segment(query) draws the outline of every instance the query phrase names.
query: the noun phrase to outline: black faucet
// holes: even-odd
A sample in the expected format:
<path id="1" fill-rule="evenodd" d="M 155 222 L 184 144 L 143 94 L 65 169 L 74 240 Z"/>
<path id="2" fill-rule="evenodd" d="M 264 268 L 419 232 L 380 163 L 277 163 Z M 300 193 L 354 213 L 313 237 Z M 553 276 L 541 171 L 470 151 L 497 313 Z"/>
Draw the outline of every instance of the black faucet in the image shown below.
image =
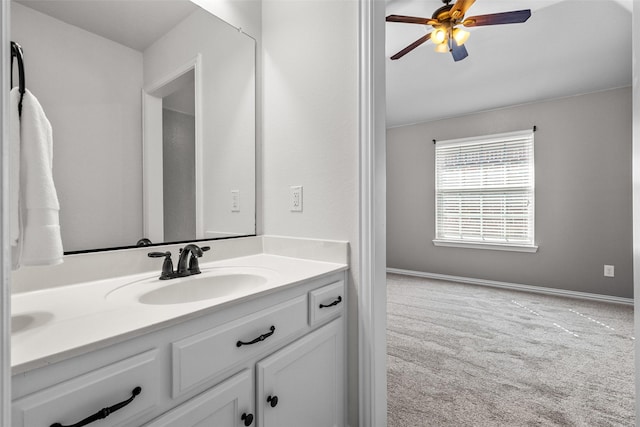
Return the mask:
<path id="1" fill-rule="evenodd" d="M 180 255 L 177 267 L 177 273 L 179 277 L 202 273 L 200 272 L 197 258 L 202 257 L 203 253 L 211 248 L 208 246 L 200 247 L 194 244 L 189 244 L 180 250 Z"/>
<path id="2" fill-rule="evenodd" d="M 173 267 L 173 263 L 171 257 L 171 252 L 154 252 L 148 253 L 148 257 L 164 257 L 161 276 L 158 278 L 161 280 L 167 280 L 201 273 L 198 262 L 198 258 L 202 256 L 204 252 L 209 250 L 210 246 L 199 247 L 194 244 L 189 244 L 180 250 L 180 255 L 177 268 L 174 272 Z"/>

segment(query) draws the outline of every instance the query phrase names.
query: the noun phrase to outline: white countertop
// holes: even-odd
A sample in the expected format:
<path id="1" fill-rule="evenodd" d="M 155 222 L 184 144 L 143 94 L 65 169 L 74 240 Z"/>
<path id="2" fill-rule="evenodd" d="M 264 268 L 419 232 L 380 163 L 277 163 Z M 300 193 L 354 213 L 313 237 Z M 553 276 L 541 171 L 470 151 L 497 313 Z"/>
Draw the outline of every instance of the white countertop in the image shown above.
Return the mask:
<path id="1" fill-rule="evenodd" d="M 151 331 L 237 303 L 262 296 L 312 278 L 319 277 L 348 269 L 347 264 L 312 260 L 263 253 L 199 264 L 203 273 L 195 278 L 227 269 L 235 271 L 255 271 L 268 278 L 265 282 L 248 289 L 240 289 L 227 296 L 187 303 L 160 305 L 143 304 L 137 301 L 137 297 L 155 287 L 167 286 L 184 279 L 155 280 L 161 271 L 153 273 L 148 272 L 16 294 L 12 295 L 12 312 L 13 326 L 11 351 L 12 355 L 12 372 L 16 374 L 47 365 Z"/>

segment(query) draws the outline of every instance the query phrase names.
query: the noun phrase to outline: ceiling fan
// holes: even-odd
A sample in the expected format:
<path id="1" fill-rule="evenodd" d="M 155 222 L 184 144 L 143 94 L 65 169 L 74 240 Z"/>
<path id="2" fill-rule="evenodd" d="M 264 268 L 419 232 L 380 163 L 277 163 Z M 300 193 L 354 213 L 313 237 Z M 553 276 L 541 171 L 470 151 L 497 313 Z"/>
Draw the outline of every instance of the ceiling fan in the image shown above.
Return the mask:
<path id="1" fill-rule="evenodd" d="M 409 45 L 392 56 L 390 59 L 397 60 L 430 39 L 436 44 L 436 52 L 451 52 L 454 61 L 459 61 L 467 57 L 468 53 L 464 45 L 470 33 L 456 26 L 460 24 L 465 27 L 472 27 L 525 22 L 531 15 L 530 9 L 474 16 L 466 18 L 463 16 L 476 0 L 458 0 L 451 6 L 451 0 L 442 0 L 445 5 L 437 9 L 430 18 L 426 18 L 397 15 L 390 15 L 386 17 L 386 22 L 394 22 L 427 25 L 433 26 L 434 30 Z"/>

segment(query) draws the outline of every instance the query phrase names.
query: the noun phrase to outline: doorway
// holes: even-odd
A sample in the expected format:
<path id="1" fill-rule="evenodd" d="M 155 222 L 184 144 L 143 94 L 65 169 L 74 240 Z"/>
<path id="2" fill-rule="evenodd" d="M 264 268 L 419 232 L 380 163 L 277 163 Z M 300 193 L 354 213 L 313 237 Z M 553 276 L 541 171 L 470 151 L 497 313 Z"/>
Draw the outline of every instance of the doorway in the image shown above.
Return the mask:
<path id="1" fill-rule="evenodd" d="M 202 204 L 203 193 L 202 186 L 202 122 L 200 102 L 201 85 L 200 80 L 201 59 L 199 55 L 159 81 L 151 85 L 143 91 L 143 155 L 144 233 L 152 242 L 177 241 L 184 240 L 186 235 L 195 239 L 204 238 Z M 186 205 L 195 209 L 184 209 Z M 184 169 L 191 172 L 187 174 L 183 173 Z"/>

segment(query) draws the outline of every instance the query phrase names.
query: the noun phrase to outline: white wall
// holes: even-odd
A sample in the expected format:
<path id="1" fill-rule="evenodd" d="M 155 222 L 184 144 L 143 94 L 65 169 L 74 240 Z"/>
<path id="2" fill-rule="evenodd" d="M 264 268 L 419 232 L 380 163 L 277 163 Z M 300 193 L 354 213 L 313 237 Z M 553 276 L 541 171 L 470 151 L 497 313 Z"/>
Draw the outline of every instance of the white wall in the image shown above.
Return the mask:
<path id="1" fill-rule="evenodd" d="M 202 54 L 202 81 L 201 100 L 202 104 L 203 174 L 203 225 L 206 236 L 216 235 L 221 232 L 242 235 L 253 234 L 255 228 L 255 44 L 253 40 L 206 12 L 199 9 L 144 51 L 144 86 L 153 86 L 194 58 L 198 54 Z M 231 190 L 240 190 L 240 212 L 231 212 Z"/>
<path id="2" fill-rule="evenodd" d="M 263 234 L 263 223 L 262 166 L 262 96 L 262 0 L 191 0 L 196 4 L 253 38 L 256 42 L 256 73 L 258 77 L 256 81 L 256 195 L 256 234 Z"/>
<path id="3" fill-rule="evenodd" d="M 21 44 L 25 52 L 25 70 L 27 87 L 41 102 L 53 128 L 53 172 L 61 207 L 60 216 L 62 239 L 65 252 L 96 247 L 95 242 L 101 242 L 101 248 L 134 244 L 142 234 L 142 176 L 140 170 L 141 160 L 141 101 L 139 89 L 142 83 L 142 57 L 141 53 L 57 20 L 13 2 L 11 6 L 12 24 L 11 39 Z"/>
<path id="4" fill-rule="evenodd" d="M 209 11 L 216 16 L 257 40 L 261 39 L 262 27 L 261 0 L 191 0 L 192 2 Z"/>
<path id="5" fill-rule="evenodd" d="M 358 269 L 358 197 L 358 3 L 354 1 L 297 1 L 265 0 L 262 5 L 263 82 L 263 225 L 265 234 L 328 239 L 347 240 L 351 243 L 350 263 L 349 306 L 349 418 L 352 426 L 356 425 L 358 411 L 357 390 L 357 351 L 358 345 L 357 318 L 359 279 L 355 273 Z M 289 211 L 290 186 L 303 185 L 303 212 Z"/>
<path id="6" fill-rule="evenodd" d="M 298 2 L 268 0 L 263 3 L 264 163 L 264 223 L 265 233 L 333 239 L 353 239 L 357 234 L 357 126 L 357 35 L 355 26 L 357 7 L 355 2 L 304 1 Z M 289 186 L 302 185 L 304 189 L 304 209 L 302 213 L 289 211 Z"/>

